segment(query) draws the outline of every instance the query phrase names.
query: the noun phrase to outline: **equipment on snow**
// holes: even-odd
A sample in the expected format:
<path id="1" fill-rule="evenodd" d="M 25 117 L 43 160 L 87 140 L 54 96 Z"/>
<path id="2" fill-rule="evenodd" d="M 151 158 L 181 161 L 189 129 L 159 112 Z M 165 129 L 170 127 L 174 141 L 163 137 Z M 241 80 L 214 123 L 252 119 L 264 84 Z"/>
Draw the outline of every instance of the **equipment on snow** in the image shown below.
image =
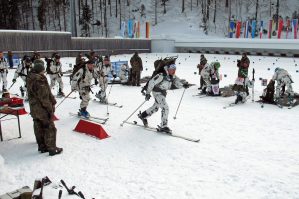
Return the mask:
<path id="1" fill-rule="evenodd" d="M 128 119 L 131 118 L 132 115 L 143 106 L 145 102 L 148 102 L 145 100 L 132 112 L 134 113 L 131 113 L 128 117 L 128 118 L 127 118 L 119 125 L 122 126 L 123 126 L 124 123 L 128 121 Z"/>
<path id="2" fill-rule="evenodd" d="M 137 123 L 136 121 L 132 122 L 125 121 L 124 123 L 140 127 L 142 127 L 146 130 L 156 132 L 164 135 L 168 135 L 174 137 L 182 139 L 193 142 L 199 142 L 200 140 L 201 139 L 187 137 L 185 136 L 175 134 L 171 133 L 167 133 L 163 131 L 158 131 L 158 128 L 160 127 L 154 128 L 156 127 L 149 127 L 151 126 L 146 127 Z"/>

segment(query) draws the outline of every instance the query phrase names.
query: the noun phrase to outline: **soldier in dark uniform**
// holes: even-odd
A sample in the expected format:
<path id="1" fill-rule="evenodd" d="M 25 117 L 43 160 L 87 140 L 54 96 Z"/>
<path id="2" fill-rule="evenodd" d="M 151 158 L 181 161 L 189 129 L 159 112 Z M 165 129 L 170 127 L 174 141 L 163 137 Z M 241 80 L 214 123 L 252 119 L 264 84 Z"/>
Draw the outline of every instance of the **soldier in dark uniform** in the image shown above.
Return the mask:
<path id="1" fill-rule="evenodd" d="M 56 147 L 56 128 L 54 123 L 52 119 L 54 115 L 56 101 L 52 93 L 46 77 L 44 74 L 45 70 L 44 63 L 42 60 L 36 60 L 33 67 L 31 71 L 27 77 L 27 88 L 30 111 L 34 124 L 34 131 L 36 139 L 38 146 L 38 150 L 42 153 L 49 152 L 49 155 L 54 156 L 52 155 L 60 154 L 64 149 Z"/>
<path id="2" fill-rule="evenodd" d="M 132 77 L 132 85 L 135 86 L 140 86 L 140 81 L 141 71 L 143 70 L 143 66 L 142 61 L 138 54 L 138 52 L 135 52 L 131 59 L 130 58 L 130 62 L 132 69 L 131 75 Z"/>

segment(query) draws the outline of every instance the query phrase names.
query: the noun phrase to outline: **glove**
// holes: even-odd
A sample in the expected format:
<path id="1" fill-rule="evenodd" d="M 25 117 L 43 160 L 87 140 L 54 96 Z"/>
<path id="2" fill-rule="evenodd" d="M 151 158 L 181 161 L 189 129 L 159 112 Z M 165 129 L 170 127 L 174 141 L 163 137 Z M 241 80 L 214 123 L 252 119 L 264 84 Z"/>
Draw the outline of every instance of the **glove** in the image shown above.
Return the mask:
<path id="1" fill-rule="evenodd" d="M 16 79 L 13 79 L 12 82 L 15 83 L 16 81 Z"/>
<path id="2" fill-rule="evenodd" d="M 145 100 L 148 101 L 150 101 L 148 100 L 152 97 L 151 96 L 150 94 L 146 94 L 145 96 Z"/>
<path id="3" fill-rule="evenodd" d="M 61 78 L 63 75 L 63 73 L 60 73 Z"/>
<path id="4" fill-rule="evenodd" d="M 190 85 L 187 81 L 187 83 L 183 84 L 183 87 L 186 89 L 190 87 Z"/>
<path id="5" fill-rule="evenodd" d="M 116 74 L 113 74 L 113 78 L 115 79 L 117 77 Z"/>
<path id="6" fill-rule="evenodd" d="M 95 79 L 95 85 L 98 85 L 99 81 L 98 83 L 97 79 Z"/>

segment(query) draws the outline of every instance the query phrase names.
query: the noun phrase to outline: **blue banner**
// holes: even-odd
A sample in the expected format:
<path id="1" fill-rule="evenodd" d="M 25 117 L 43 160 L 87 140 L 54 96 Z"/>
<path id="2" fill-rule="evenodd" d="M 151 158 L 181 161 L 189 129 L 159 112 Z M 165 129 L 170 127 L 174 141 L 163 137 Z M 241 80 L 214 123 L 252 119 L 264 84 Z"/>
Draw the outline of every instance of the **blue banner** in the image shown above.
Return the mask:
<path id="1" fill-rule="evenodd" d="M 124 64 L 128 65 L 128 61 L 119 61 L 115 62 L 111 62 L 111 65 L 113 70 L 117 77 L 119 77 L 120 69 L 121 71 L 121 66 Z M 110 72 L 108 75 L 108 79 L 111 80 L 113 79 L 112 75 Z"/>
<path id="2" fill-rule="evenodd" d="M 246 21 L 246 33 L 245 38 L 248 38 L 249 34 L 248 36 L 249 32 L 249 21 Z"/>
<path id="3" fill-rule="evenodd" d="M 235 27 L 235 22 L 234 21 L 230 21 L 230 25 L 229 34 L 229 38 L 233 38 L 234 31 Z"/>
<path id="4" fill-rule="evenodd" d="M 133 38 L 134 35 L 133 34 L 134 23 L 132 19 L 129 19 L 128 22 L 128 36 L 129 38 Z"/>
<path id="5" fill-rule="evenodd" d="M 251 33 L 251 37 L 254 38 L 255 37 L 256 25 L 256 20 L 252 20 Z"/>

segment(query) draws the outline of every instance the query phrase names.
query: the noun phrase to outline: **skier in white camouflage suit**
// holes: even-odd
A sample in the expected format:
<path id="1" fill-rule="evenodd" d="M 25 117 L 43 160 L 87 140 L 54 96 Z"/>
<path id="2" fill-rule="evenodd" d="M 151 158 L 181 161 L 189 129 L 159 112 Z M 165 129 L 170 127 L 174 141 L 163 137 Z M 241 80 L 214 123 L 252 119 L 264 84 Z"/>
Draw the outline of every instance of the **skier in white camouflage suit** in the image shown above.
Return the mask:
<path id="1" fill-rule="evenodd" d="M 102 67 L 97 68 L 97 72 L 99 77 L 99 82 L 100 90 L 95 96 L 99 99 L 101 103 L 107 103 L 106 92 L 108 85 L 108 77 L 109 73 L 111 73 L 114 79 L 115 77 L 116 79 L 116 75 L 113 70 L 111 64 L 110 60 L 108 56 L 105 56 Z"/>
<path id="2" fill-rule="evenodd" d="M 72 80 L 71 85 L 72 90 L 77 90 L 79 93 L 81 101 L 80 106 L 79 115 L 83 116 L 84 117 L 89 118 L 90 114 L 86 110 L 90 100 L 90 95 L 91 87 L 90 89 L 91 84 L 91 80 L 94 78 L 98 78 L 98 77 L 94 70 L 94 65 L 95 67 L 94 61 L 90 60 L 86 62 L 88 63 L 84 66 L 75 73 Z"/>
<path id="3" fill-rule="evenodd" d="M 3 53 L 4 52 L 0 51 L 0 82 L 2 78 L 3 83 L 2 88 L 2 92 L 6 92 L 7 90 L 7 79 L 8 69 L 8 65 L 7 60 L 3 57 Z"/>
<path id="4" fill-rule="evenodd" d="M 138 116 L 143 122 L 144 125 L 147 126 L 147 120 L 146 118 L 150 116 L 154 113 L 158 111 L 159 108 L 161 108 L 161 120 L 160 131 L 171 133 L 171 129 L 168 126 L 168 118 L 169 108 L 166 99 L 167 90 L 171 89 L 172 86 L 175 86 L 177 88 L 183 88 L 181 87 L 187 88 L 190 86 L 187 82 L 183 84 L 177 76 L 175 75 L 176 67 L 175 63 L 171 64 L 164 67 L 165 73 L 160 73 L 155 76 L 149 81 L 145 97 L 146 100 L 149 100 L 151 96 L 150 94 L 152 91 L 153 97 L 154 95 L 155 102 L 152 106 L 145 111 L 139 113 Z"/>
<path id="5" fill-rule="evenodd" d="M 128 78 L 129 68 L 127 64 L 122 64 L 120 69 L 119 76 L 121 83 L 124 84 L 128 82 Z"/>
<path id="6" fill-rule="evenodd" d="M 294 97 L 294 94 L 292 86 L 293 81 L 291 75 L 284 69 L 280 68 L 276 68 L 275 71 L 275 72 L 272 78 L 273 81 L 277 80 L 277 85 L 275 91 L 275 100 L 276 104 L 278 102 L 281 95 L 281 90 L 283 86 L 286 86 L 287 88 L 286 93 L 287 91 L 290 101 L 292 101 Z"/>
<path id="7" fill-rule="evenodd" d="M 24 82 L 24 86 L 21 86 L 20 89 L 22 97 L 24 97 L 25 95 L 25 101 L 29 100 L 28 99 L 27 89 L 26 82 L 27 76 L 31 70 L 32 68 L 32 64 L 31 59 L 30 57 L 25 55 L 23 58 L 22 62 L 18 65 L 18 67 L 15 72 L 15 74 L 13 78 L 12 82 L 15 83 L 17 78 L 20 77 Z M 25 94 L 24 94 L 26 91 L 26 97 Z"/>
<path id="8" fill-rule="evenodd" d="M 212 89 L 211 81 L 212 79 L 219 80 L 219 73 L 220 63 L 218 62 L 213 62 L 209 64 L 207 63 L 206 63 L 201 71 L 201 74 L 200 74 L 203 79 L 204 83 L 205 82 L 203 86 L 202 87 L 202 94 L 213 95 L 215 94 L 213 92 Z"/>
<path id="9" fill-rule="evenodd" d="M 63 86 L 62 75 L 63 77 L 62 70 L 62 65 L 60 61 L 60 56 L 59 54 L 55 54 L 53 61 L 50 64 L 50 71 L 49 69 L 48 73 L 50 77 L 51 82 L 50 86 L 52 90 L 55 85 L 56 81 L 58 82 L 59 86 L 59 90 L 57 94 L 57 97 L 62 97 L 66 94 L 63 93 Z"/>

